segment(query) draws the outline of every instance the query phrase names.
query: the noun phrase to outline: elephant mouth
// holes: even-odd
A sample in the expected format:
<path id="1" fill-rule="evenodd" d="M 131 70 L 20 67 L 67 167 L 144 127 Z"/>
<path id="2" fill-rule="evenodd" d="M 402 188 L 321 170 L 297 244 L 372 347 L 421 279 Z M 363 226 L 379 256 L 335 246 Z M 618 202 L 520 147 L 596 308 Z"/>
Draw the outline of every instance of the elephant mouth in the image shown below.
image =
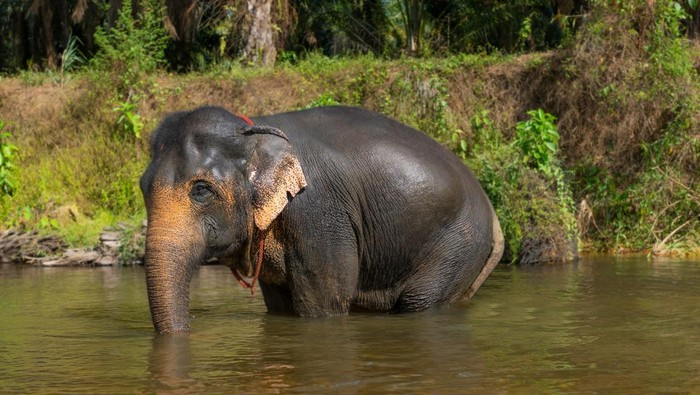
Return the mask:
<path id="1" fill-rule="evenodd" d="M 255 295 L 255 285 L 259 278 L 261 269 L 263 264 L 264 248 L 266 233 L 266 232 L 260 235 L 260 240 L 258 244 L 258 249 L 257 251 L 255 265 L 253 269 L 254 272 L 252 277 L 242 275 L 233 263 L 232 259 L 230 257 L 222 259 L 222 263 L 228 266 L 239 283 L 244 289 L 250 289 L 252 295 Z"/>

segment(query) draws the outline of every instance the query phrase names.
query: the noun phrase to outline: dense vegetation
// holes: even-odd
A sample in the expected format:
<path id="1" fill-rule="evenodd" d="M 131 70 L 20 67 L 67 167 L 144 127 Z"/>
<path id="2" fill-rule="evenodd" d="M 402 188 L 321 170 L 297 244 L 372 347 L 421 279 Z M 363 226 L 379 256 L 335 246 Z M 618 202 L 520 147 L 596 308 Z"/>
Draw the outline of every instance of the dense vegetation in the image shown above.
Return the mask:
<path id="1" fill-rule="evenodd" d="M 8 0 L 0 4 L 0 70 L 63 68 L 62 54 L 76 41 L 82 54 L 91 57 L 105 49 L 98 37 L 108 29 L 124 29 L 119 11 L 129 4 L 128 12 L 145 31 L 156 31 L 148 26 L 155 19 L 168 37 L 163 65 L 173 70 L 205 70 L 212 65 L 234 61 L 271 64 L 277 59 L 295 60 L 309 52 L 319 51 L 328 56 L 368 54 L 393 58 L 403 55 L 426 56 L 482 51 L 506 51 L 535 50 L 557 47 L 568 37 L 591 6 L 584 0 L 518 0 L 514 1 L 410 0 L 143 0 L 127 1 L 121 0 Z M 686 8 L 691 12 L 696 5 L 688 1 Z"/>
<path id="2" fill-rule="evenodd" d="M 429 1 L 266 1 L 70 1 L 17 1 L 0 3 L 1 25 L 0 66 L 8 72 L 0 83 L 0 209 L 5 226 L 59 232 L 75 245 L 93 244 L 101 227 L 121 222 L 137 227 L 145 217 L 137 181 L 148 159 L 146 138 L 164 112 L 213 103 L 250 115 L 341 103 L 374 109 L 423 130 L 453 150 L 474 170 L 497 210 L 508 241 L 508 259 L 528 263 L 568 259 L 577 249 L 690 253 L 700 251 L 700 102 L 699 55 L 693 38 L 698 35 L 698 4 L 694 1 Z M 267 29 L 255 18 L 267 18 Z"/>

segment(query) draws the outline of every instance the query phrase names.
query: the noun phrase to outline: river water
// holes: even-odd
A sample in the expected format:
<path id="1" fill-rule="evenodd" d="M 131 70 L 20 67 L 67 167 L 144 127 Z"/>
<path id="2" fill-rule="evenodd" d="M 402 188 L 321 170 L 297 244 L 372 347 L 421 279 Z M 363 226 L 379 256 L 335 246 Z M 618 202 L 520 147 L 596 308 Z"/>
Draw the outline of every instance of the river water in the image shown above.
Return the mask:
<path id="1" fill-rule="evenodd" d="M 524 268 L 501 266 L 495 271 L 473 301 L 419 313 L 399 315 L 354 315 L 324 319 L 306 319 L 266 314 L 262 299 L 240 288 L 227 269 L 215 265 L 201 268 L 192 283 L 193 332 L 188 336 L 154 337 L 147 305 L 143 268 L 137 267 L 113 268 L 38 268 L 13 265 L 0 266 L 0 394 L 11 393 L 487 393 L 700 393 L 700 261 L 665 259 L 587 257 L 574 264 L 551 267 Z"/>

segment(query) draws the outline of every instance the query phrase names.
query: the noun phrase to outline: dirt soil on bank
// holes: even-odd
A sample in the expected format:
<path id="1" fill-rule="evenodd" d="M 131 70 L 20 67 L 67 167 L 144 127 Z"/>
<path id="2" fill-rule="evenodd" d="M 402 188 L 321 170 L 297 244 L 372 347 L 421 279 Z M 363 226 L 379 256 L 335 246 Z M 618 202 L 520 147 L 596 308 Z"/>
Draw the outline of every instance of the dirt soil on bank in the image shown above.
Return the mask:
<path id="1" fill-rule="evenodd" d="M 572 97 L 577 82 L 566 77 L 556 53 L 523 55 L 513 61 L 482 67 L 453 71 L 447 78 L 447 101 L 457 127 L 469 133 L 471 118 L 483 109 L 487 109 L 496 126 L 507 134 L 512 134 L 516 123 L 526 118 L 528 109 L 543 108 L 558 118 L 562 156 L 569 165 L 585 159 L 616 171 L 631 171 L 640 161 L 640 142 L 652 140 L 661 133 L 670 116 L 666 109 L 655 107 L 652 103 L 633 112 L 602 115 L 595 97 Z M 322 94 L 349 88 L 353 76 L 340 73 L 329 74 L 323 83 L 283 69 L 251 78 L 164 75 L 157 77 L 151 95 L 141 102 L 138 111 L 146 123 L 145 133 L 149 133 L 159 119 L 167 112 L 190 109 L 204 105 L 219 105 L 234 113 L 252 116 L 281 112 L 305 107 Z M 63 85 L 47 81 L 39 85 L 31 85 L 19 78 L 2 78 L 0 82 L 0 116 L 19 144 L 30 141 L 49 147 L 70 145 L 62 131 L 73 129 L 78 122 L 91 122 L 91 118 L 99 108 L 90 108 L 90 88 L 86 79 L 70 80 Z M 363 94 L 361 106 L 379 111 L 383 95 L 390 91 L 389 86 L 407 72 L 400 64 L 389 64 L 385 85 L 373 86 L 376 91 Z M 115 115 L 111 108 L 101 108 L 107 117 Z M 20 134 L 14 125 L 22 125 Z"/>

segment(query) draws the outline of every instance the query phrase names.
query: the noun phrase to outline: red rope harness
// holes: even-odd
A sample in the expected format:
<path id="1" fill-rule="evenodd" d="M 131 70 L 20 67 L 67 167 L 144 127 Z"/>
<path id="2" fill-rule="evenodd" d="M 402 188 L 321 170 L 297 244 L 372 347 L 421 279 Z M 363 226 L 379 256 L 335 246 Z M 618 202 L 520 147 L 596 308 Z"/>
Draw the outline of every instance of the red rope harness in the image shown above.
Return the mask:
<path id="1" fill-rule="evenodd" d="M 235 115 L 240 118 L 250 126 L 253 126 L 254 124 L 249 118 L 243 115 L 237 114 Z"/>
<path id="2" fill-rule="evenodd" d="M 239 282 L 243 288 L 251 290 L 251 294 L 255 296 L 255 284 L 259 277 L 263 261 L 264 241 L 266 236 L 266 232 L 261 235 L 257 256 L 256 265 L 254 275 L 250 282 L 246 281 L 243 277 L 238 271 L 238 270 L 232 267 L 231 269 L 234 275 Z"/>

